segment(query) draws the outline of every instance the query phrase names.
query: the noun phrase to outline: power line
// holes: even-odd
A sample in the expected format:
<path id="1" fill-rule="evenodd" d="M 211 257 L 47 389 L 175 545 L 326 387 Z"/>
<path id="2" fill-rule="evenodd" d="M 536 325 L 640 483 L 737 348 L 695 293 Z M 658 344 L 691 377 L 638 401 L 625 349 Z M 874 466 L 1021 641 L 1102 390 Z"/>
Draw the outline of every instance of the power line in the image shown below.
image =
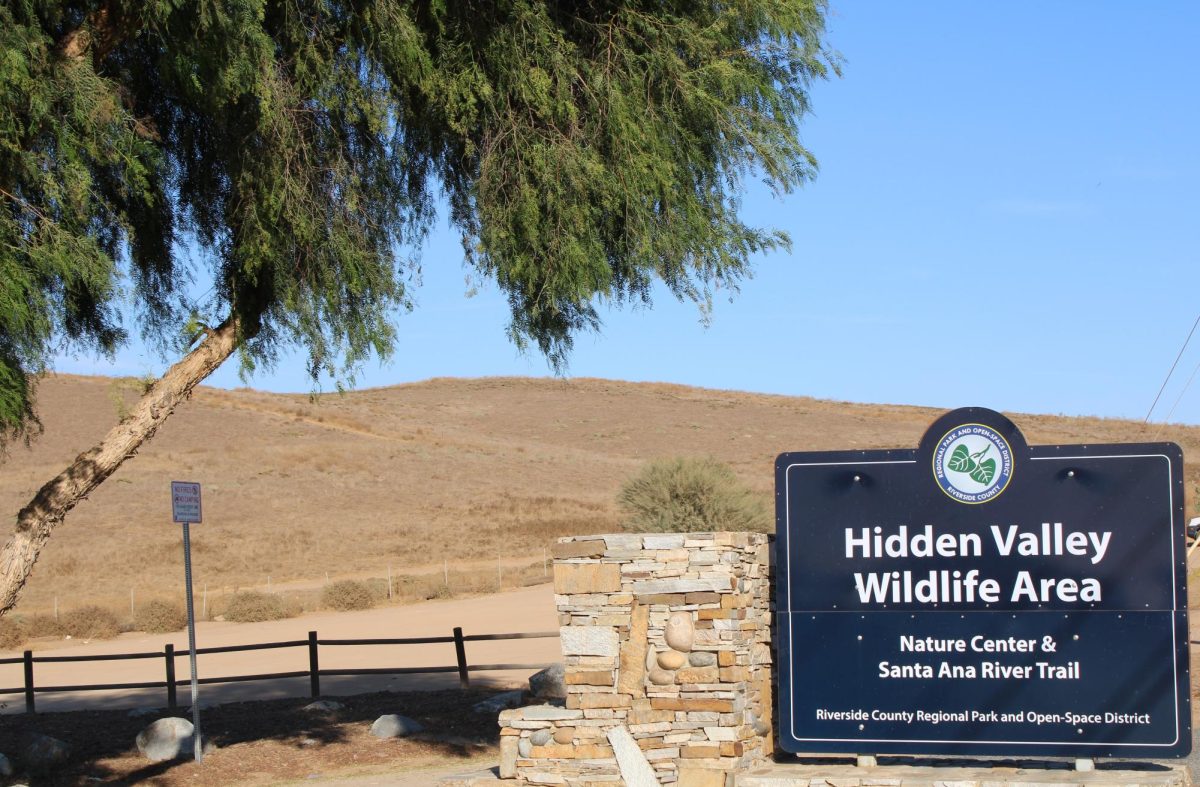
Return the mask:
<path id="1" fill-rule="evenodd" d="M 1150 417 L 1177 365 L 1197 328 L 1200 323 L 1200 316 L 1199 314 L 1176 358 L 1166 376 L 1144 420 L 1144 424 L 1148 424 Z"/>
<path id="2" fill-rule="evenodd" d="M 1156 440 L 1164 427 L 1169 422 L 1181 400 L 1200 370 L 1200 363 L 1198 363 L 1189 377 L 1167 415 L 1163 420 L 1155 434 L 1153 439 Z"/>

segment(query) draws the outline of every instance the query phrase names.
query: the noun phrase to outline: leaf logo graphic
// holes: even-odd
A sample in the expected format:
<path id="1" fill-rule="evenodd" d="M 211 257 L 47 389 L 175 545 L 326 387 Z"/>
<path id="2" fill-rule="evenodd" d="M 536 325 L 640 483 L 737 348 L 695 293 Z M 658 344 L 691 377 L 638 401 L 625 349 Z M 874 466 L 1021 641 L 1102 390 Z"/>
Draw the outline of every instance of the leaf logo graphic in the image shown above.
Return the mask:
<path id="1" fill-rule="evenodd" d="M 947 432 L 939 442 L 934 458 L 934 476 L 938 484 L 947 495 L 959 502 L 970 504 L 987 502 L 1000 494 L 1007 487 L 1012 471 L 1012 452 L 1007 440 L 993 428 L 980 424 L 965 424 Z"/>

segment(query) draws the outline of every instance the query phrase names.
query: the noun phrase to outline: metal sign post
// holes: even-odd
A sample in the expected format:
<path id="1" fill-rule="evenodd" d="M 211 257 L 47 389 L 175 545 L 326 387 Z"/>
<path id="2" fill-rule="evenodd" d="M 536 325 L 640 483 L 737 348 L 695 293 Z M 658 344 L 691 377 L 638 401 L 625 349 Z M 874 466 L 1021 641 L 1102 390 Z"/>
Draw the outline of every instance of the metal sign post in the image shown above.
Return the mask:
<path id="1" fill-rule="evenodd" d="M 182 524 L 184 553 L 186 603 L 189 639 L 189 653 L 191 673 L 191 702 L 193 722 L 193 745 L 194 757 L 197 762 L 202 762 L 203 758 L 199 709 L 194 606 L 193 601 L 190 538 L 190 522 L 198 523 L 202 522 L 201 507 L 201 491 L 199 483 L 174 481 L 171 485 L 172 499 L 173 521 Z"/>

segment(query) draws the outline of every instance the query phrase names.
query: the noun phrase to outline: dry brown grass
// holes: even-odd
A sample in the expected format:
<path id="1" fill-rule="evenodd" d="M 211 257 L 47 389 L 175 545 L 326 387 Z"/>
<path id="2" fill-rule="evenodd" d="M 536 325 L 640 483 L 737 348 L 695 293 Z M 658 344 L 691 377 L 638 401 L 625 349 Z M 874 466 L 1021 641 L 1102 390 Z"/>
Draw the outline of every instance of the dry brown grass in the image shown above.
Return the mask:
<path id="1" fill-rule="evenodd" d="M 98 603 L 128 618 L 130 596 L 181 601 L 183 572 L 180 532 L 170 521 L 168 490 L 171 479 L 203 482 L 204 522 L 192 528 L 197 615 L 206 586 L 211 617 L 237 589 L 271 589 L 299 607 L 316 609 L 326 580 L 349 578 L 385 583 L 391 566 L 394 601 L 462 592 L 484 592 L 542 578 L 542 552 L 557 536 L 620 530 L 617 489 L 650 459 L 683 455 L 712 457 L 732 465 L 740 480 L 764 498 L 772 495 L 774 457 L 782 451 L 912 447 L 940 411 L 926 408 L 850 404 L 673 386 L 584 379 L 570 381 L 503 378 L 428 382 L 321 397 L 199 388 L 140 452 L 71 513 L 49 541 L 17 611 L 27 616 L 52 611 L 56 595 L 62 610 Z M 13 446 L 0 469 L 0 508 L 13 516 L 43 483 L 104 434 L 117 418 L 112 379 L 59 376 L 42 381 L 39 406 L 47 430 L 31 449 Z M 1032 443 L 1138 442 L 1153 439 L 1157 430 L 1132 421 L 1011 414 Z M 1200 451 L 1200 427 L 1167 427 L 1157 439 L 1175 440 L 1193 457 Z M 132 383 L 115 387 L 132 403 L 136 389 Z M 1189 502 L 1199 476 L 1187 467 Z"/>

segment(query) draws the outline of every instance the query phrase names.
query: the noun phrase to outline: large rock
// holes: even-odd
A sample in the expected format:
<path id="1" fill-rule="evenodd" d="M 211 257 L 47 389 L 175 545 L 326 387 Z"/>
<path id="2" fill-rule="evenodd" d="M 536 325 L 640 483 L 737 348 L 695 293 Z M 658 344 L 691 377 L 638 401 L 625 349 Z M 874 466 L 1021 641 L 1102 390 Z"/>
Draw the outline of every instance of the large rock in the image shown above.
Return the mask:
<path id="1" fill-rule="evenodd" d="M 405 737 L 423 731 L 424 726 L 410 718 L 397 714 L 386 714 L 379 717 L 371 726 L 370 731 L 371 735 L 378 738 L 394 738 Z"/>
<path id="2" fill-rule="evenodd" d="M 565 680 L 565 666 L 561 663 L 556 663 L 532 675 L 529 680 L 530 692 L 534 698 L 544 699 L 565 699 L 567 695 Z"/>
<path id="3" fill-rule="evenodd" d="M 154 762 L 160 762 L 172 760 L 193 752 L 193 723 L 180 717 L 165 717 L 155 721 L 141 731 L 136 738 L 136 745 L 141 755 Z"/>
<path id="4" fill-rule="evenodd" d="M 335 701 L 327 700 L 319 700 L 310 703 L 302 708 L 303 711 L 313 713 L 331 713 L 343 709 L 344 705 Z"/>
<path id="5" fill-rule="evenodd" d="M 649 671 L 648 677 L 651 683 L 657 686 L 672 685 L 675 680 L 674 673 L 670 671 L 657 668 L 655 668 Z"/>
<path id="6" fill-rule="evenodd" d="M 687 653 L 691 651 L 695 640 L 695 630 L 691 614 L 687 612 L 676 612 L 670 616 L 664 628 L 664 638 L 668 646 L 676 651 Z"/>
<path id="7" fill-rule="evenodd" d="M 473 706 L 473 711 L 477 713 L 497 714 L 502 710 L 520 707 L 523 702 L 525 695 L 524 690 L 513 690 L 496 695 Z"/>
<path id="8" fill-rule="evenodd" d="M 667 650 L 658 654 L 658 666 L 665 670 L 671 670 L 678 669 L 688 663 L 688 658 L 686 654 L 671 650 Z"/>
<path id="9" fill-rule="evenodd" d="M 29 739 L 22 751 L 22 758 L 26 766 L 31 770 L 38 771 L 51 769 L 66 762 L 72 752 L 69 744 L 63 741 L 52 737 L 34 733 Z"/>
<path id="10" fill-rule="evenodd" d="M 138 718 L 156 715 L 163 711 L 159 708 L 143 707 L 141 708 L 136 708 L 128 711 L 127 716 L 131 718 Z"/>

